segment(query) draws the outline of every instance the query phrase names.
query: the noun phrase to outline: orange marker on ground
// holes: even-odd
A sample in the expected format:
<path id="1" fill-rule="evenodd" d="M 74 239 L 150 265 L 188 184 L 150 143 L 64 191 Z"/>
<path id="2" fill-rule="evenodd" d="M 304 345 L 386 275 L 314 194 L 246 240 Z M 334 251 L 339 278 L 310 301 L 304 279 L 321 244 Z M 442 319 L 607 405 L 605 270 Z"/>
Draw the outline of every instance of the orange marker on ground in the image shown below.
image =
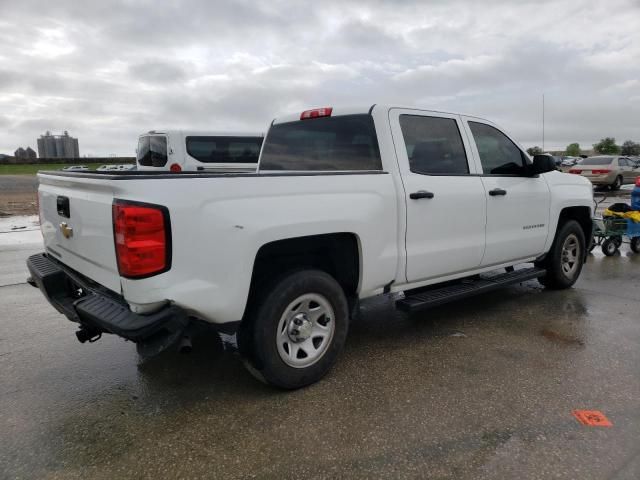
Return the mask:
<path id="1" fill-rule="evenodd" d="M 575 410 L 571 413 L 576 417 L 578 421 L 584 425 L 589 426 L 611 427 L 612 424 L 606 417 L 602 412 L 595 410 Z"/>

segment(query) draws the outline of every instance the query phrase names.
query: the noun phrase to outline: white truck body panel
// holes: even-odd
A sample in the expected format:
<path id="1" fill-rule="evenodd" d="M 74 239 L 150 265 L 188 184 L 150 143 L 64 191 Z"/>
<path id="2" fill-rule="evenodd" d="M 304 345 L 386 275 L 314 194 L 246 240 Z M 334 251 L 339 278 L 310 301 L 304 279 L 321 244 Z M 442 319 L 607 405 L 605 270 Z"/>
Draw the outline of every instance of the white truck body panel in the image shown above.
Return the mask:
<path id="1" fill-rule="evenodd" d="M 370 112 L 374 122 L 382 164 L 382 171 L 326 172 L 263 171 L 223 175 L 187 173 L 159 175 L 121 174 L 74 174 L 40 173 L 40 204 L 46 251 L 78 272 L 122 295 L 134 311 L 147 312 L 168 301 L 181 307 L 190 314 L 213 324 L 239 321 L 245 313 L 256 255 L 262 246 L 279 240 L 333 233 L 355 234 L 359 248 L 358 297 L 363 298 L 387 291 L 397 291 L 433 284 L 535 259 L 550 248 L 563 207 L 592 207 L 592 185 L 580 176 L 551 172 L 535 177 L 511 177 L 484 175 L 472 134 L 466 126 L 467 117 L 423 110 L 377 105 L 373 107 L 333 109 L 333 116 Z M 171 217 L 172 269 L 148 278 L 132 280 L 118 275 L 112 229 L 111 204 L 115 198 L 167 206 Z M 454 119 L 460 130 L 469 164 L 469 175 L 423 175 L 410 172 L 398 120 L 401 113 Z M 55 202 L 57 195 L 69 197 L 74 235 L 70 240 L 61 236 Z M 418 190 L 429 190 L 435 194 L 432 200 L 411 200 L 409 194 Z M 496 186 L 508 189 L 509 196 L 494 198 L 487 193 Z M 275 120 L 274 124 L 298 120 L 300 114 Z"/>

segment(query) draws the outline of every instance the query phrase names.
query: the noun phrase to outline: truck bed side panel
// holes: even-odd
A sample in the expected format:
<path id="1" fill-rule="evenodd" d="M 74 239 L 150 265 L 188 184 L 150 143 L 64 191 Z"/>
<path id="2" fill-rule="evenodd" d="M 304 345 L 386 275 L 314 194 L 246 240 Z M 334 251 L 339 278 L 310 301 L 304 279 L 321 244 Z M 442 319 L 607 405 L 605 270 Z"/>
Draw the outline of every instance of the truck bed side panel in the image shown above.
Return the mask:
<path id="1" fill-rule="evenodd" d="M 117 198 L 144 201 L 168 206 L 171 216 L 173 251 L 172 269 L 164 274 L 141 280 L 122 279 L 123 294 L 128 301 L 138 304 L 151 304 L 168 298 L 194 315 L 218 323 L 240 320 L 243 315 L 250 284 L 253 265 L 258 249 L 267 243 L 288 238 L 330 233 L 347 232 L 357 235 L 360 249 L 360 297 L 380 292 L 385 285 L 394 280 L 397 266 L 397 233 L 398 224 L 395 191 L 391 175 L 384 173 L 345 175 L 276 175 L 181 179 L 129 180 L 117 182 L 123 193 Z"/>

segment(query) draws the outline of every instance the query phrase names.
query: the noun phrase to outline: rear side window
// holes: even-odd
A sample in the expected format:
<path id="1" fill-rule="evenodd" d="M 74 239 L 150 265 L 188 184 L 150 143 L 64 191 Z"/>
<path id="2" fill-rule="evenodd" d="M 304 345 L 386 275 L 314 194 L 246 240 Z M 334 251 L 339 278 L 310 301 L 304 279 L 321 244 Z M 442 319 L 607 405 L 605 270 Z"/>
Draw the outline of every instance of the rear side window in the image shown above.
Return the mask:
<path id="1" fill-rule="evenodd" d="M 456 121 L 448 118 L 408 115 L 400 115 L 400 123 L 411 171 L 415 173 L 426 174 L 456 175 L 469 173 L 467 158 L 462 140 Z"/>
<path id="2" fill-rule="evenodd" d="M 360 114 L 317 118 L 273 125 L 270 129 L 265 142 L 260 162 L 260 170 L 323 171 L 348 171 L 381 170 L 381 161 L 377 139 L 372 117 L 367 114 Z"/>
<path id="3" fill-rule="evenodd" d="M 476 122 L 468 122 L 474 138 L 479 154 L 484 174 L 507 175 L 521 175 L 525 174 L 525 166 L 527 162 L 526 158 L 517 146 L 505 135 L 495 128 L 489 125 Z"/>
<path id="4" fill-rule="evenodd" d="M 186 146 L 188 154 L 192 157 L 201 162 L 208 163 L 257 163 L 263 138 L 261 137 L 208 136 L 188 136 L 186 139 Z"/>
<path id="5" fill-rule="evenodd" d="M 137 152 L 137 162 L 143 166 L 162 167 L 166 165 L 168 159 L 167 156 L 167 141 L 165 136 L 154 135 L 156 136 L 148 136 L 140 137 L 139 140 Z"/>

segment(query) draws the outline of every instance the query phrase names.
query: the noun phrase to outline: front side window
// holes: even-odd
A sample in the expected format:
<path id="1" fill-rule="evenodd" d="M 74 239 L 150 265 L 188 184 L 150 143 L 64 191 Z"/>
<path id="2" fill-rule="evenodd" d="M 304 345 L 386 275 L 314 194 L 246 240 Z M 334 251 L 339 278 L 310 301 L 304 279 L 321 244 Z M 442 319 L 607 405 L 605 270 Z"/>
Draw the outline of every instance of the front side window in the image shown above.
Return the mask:
<path id="1" fill-rule="evenodd" d="M 260 162 L 260 170 L 319 171 L 348 171 L 381 170 L 381 161 L 377 139 L 372 117 L 367 114 L 357 114 L 332 117 L 314 118 L 273 125 L 266 138 Z"/>
<path id="2" fill-rule="evenodd" d="M 208 163 L 257 163 L 262 143 L 262 137 L 213 136 L 188 136 L 186 139 L 186 146 L 188 154 L 192 157 L 201 162 Z"/>
<path id="3" fill-rule="evenodd" d="M 155 135 L 153 136 L 144 136 L 139 138 L 137 154 L 137 161 L 140 165 L 145 166 L 162 167 L 166 165 L 168 159 L 167 154 L 167 140 L 165 136 Z"/>
<path id="4" fill-rule="evenodd" d="M 526 158 L 519 148 L 504 134 L 497 129 L 489 125 L 476 122 L 468 122 L 474 138 L 478 151 L 484 174 L 503 175 L 524 175 L 527 162 Z"/>
<path id="5" fill-rule="evenodd" d="M 404 140 L 411 171 L 419 174 L 452 175 L 469 174 L 468 163 L 462 139 L 456 121 L 448 118 L 408 115 L 400 115 L 400 125 Z"/>

